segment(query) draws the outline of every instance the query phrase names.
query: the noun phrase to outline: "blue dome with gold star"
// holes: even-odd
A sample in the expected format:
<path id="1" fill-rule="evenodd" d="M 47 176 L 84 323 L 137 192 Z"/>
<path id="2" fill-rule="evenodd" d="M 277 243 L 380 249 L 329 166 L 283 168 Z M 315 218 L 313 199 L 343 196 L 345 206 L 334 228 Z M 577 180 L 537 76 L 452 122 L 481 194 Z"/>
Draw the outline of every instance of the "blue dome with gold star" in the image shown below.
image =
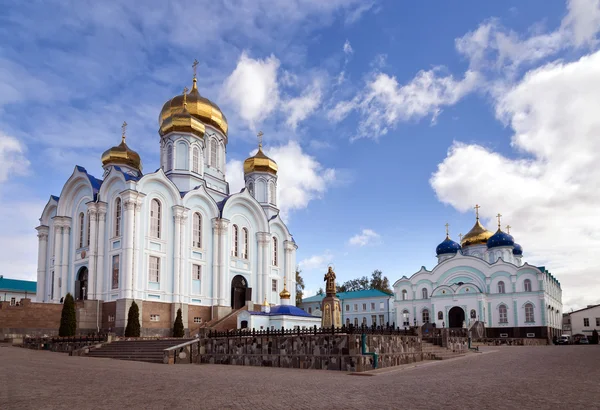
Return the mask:
<path id="1" fill-rule="evenodd" d="M 443 242 L 438 245 L 436 249 L 436 253 L 438 256 L 444 254 L 456 254 L 461 248 L 460 244 L 450 239 L 447 235 L 446 238 Z"/>
<path id="2" fill-rule="evenodd" d="M 498 231 L 488 239 L 487 244 L 488 249 L 496 247 L 514 246 L 514 238 L 509 234 L 498 229 Z"/>
<path id="3" fill-rule="evenodd" d="M 521 245 L 516 243 L 514 245 L 513 251 L 513 255 L 518 256 L 522 256 L 523 254 L 523 249 Z"/>

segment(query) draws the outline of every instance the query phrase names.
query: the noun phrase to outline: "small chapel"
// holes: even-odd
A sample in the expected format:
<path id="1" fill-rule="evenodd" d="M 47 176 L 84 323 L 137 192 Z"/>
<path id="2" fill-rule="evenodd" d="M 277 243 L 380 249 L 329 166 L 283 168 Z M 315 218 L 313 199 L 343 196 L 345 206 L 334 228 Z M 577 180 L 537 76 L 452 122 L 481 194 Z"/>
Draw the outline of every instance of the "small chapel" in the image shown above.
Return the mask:
<path id="1" fill-rule="evenodd" d="M 245 189 L 231 193 L 226 172 L 226 155 L 229 138 L 227 118 L 216 104 L 199 93 L 195 61 L 191 88 L 165 102 L 158 117 L 158 133 L 160 168 L 144 174 L 140 155 L 127 144 L 127 123 L 123 124 L 119 144 L 106 150 L 100 158 L 104 172 L 101 177 L 93 176 L 83 167 L 77 165 L 58 196 L 51 195 L 42 213 L 37 231 L 39 240 L 37 282 L 37 301 L 60 304 L 68 292 L 85 306 L 101 306 L 97 327 L 122 332 L 126 325 L 128 309 L 134 299 L 139 306 L 142 334 L 168 335 L 177 311 L 181 307 L 185 327 L 191 329 L 222 318 L 235 310 L 256 304 L 278 305 L 283 289 L 295 300 L 296 243 L 280 215 L 277 203 L 278 169 L 277 163 L 263 152 L 260 132 L 257 153 L 244 161 Z"/>

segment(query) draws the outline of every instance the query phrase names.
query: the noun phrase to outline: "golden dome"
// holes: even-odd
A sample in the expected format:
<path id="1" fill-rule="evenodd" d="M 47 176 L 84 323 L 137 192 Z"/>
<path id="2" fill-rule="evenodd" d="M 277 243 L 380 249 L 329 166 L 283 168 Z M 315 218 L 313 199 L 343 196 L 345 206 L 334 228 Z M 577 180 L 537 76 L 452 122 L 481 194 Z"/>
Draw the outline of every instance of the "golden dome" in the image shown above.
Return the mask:
<path id="1" fill-rule="evenodd" d="M 277 174 L 278 168 L 277 163 L 273 160 L 266 156 L 262 150 L 262 130 L 258 135 L 259 141 L 259 145 L 258 152 L 254 156 L 247 158 L 244 162 L 244 173 L 246 174 L 254 172 L 266 172 L 275 175 Z"/>
<path id="2" fill-rule="evenodd" d="M 289 291 L 286 289 L 286 285 L 284 281 L 284 287 L 282 291 L 281 290 L 280 295 L 279 293 L 280 299 L 290 299 L 291 295 Z"/>
<path id="3" fill-rule="evenodd" d="M 170 132 L 189 132 L 203 139 L 205 132 L 205 125 L 199 120 L 196 117 L 192 116 L 188 109 L 189 105 L 187 99 L 187 86 L 182 95 L 182 104 L 181 108 L 175 111 L 167 117 L 162 122 L 158 133 L 162 136 Z"/>
<path id="4" fill-rule="evenodd" d="M 463 247 L 471 245 L 486 245 L 488 240 L 494 233 L 489 231 L 484 227 L 483 227 L 479 221 L 479 219 L 477 216 L 476 222 L 472 229 L 462 238 L 461 245 Z"/>
<path id="5" fill-rule="evenodd" d="M 126 165 L 138 170 L 141 172 L 142 168 L 141 160 L 139 154 L 128 147 L 125 142 L 125 131 L 127 124 L 125 121 L 122 127 L 123 131 L 121 144 L 113 147 L 107 150 L 103 153 L 101 158 L 103 167 L 109 163 Z"/>
<path id="6" fill-rule="evenodd" d="M 197 80 L 194 75 L 192 89 L 187 95 L 187 110 L 191 116 L 205 124 L 211 125 L 220 130 L 225 135 L 225 144 L 227 144 L 227 140 L 228 124 L 225 116 L 217 105 L 208 99 L 201 96 L 197 88 Z M 170 118 L 177 113 L 182 111 L 184 107 L 184 94 L 175 96 L 164 104 L 159 117 L 159 134 L 162 136 L 171 131 L 185 131 L 185 129 L 173 129 L 171 125 L 173 122 Z"/>

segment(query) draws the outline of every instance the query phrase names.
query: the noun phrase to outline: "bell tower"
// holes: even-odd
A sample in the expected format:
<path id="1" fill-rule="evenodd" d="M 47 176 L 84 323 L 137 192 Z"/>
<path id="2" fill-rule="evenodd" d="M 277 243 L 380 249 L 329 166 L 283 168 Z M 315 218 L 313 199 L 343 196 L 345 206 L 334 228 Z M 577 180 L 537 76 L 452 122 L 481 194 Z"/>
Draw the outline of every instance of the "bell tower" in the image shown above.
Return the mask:
<path id="1" fill-rule="evenodd" d="M 277 206 L 277 177 L 278 167 L 276 162 L 264 154 L 262 147 L 262 139 L 263 135 L 262 131 L 257 134 L 258 140 L 258 151 L 254 156 L 247 158 L 244 162 L 244 173 L 245 185 L 249 192 L 261 205 L 269 219 L 280 212 Z"/>

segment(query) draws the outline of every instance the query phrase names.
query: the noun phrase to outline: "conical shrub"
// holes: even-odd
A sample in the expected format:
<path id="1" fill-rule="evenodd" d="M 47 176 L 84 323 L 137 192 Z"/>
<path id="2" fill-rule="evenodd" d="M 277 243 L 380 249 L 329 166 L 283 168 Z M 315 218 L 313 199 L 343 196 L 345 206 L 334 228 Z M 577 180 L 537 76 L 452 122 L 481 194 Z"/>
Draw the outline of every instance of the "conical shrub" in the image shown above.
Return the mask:
<path id="1" fill-rule="evenodd" d="M 73 298 L 71 294 L 68 292 L 64 300 L 61 315 L 61 320 L 59 330 L 59 337 L 75 336 L 76 330 L 76 320 L 75 303 Z"/>
<path id="2" fill-rule="evenodd" d="M 183 325 L 181 308 L 180 307 L 177 311 L 176 319 L 175 320 L 173 330 L 173 337 L 183 337 L 185 332 L 184 329 L 184 325 Z"/>
<path id="3" fill-rule="evenodd" d="M 141 331 L 139 319 L 139 310 L 138 306 L 134 300 L 129 309 L 128 314 L 128 318 L 127 325 L 125 331 L 125 337 L 139 337 Z"/>

